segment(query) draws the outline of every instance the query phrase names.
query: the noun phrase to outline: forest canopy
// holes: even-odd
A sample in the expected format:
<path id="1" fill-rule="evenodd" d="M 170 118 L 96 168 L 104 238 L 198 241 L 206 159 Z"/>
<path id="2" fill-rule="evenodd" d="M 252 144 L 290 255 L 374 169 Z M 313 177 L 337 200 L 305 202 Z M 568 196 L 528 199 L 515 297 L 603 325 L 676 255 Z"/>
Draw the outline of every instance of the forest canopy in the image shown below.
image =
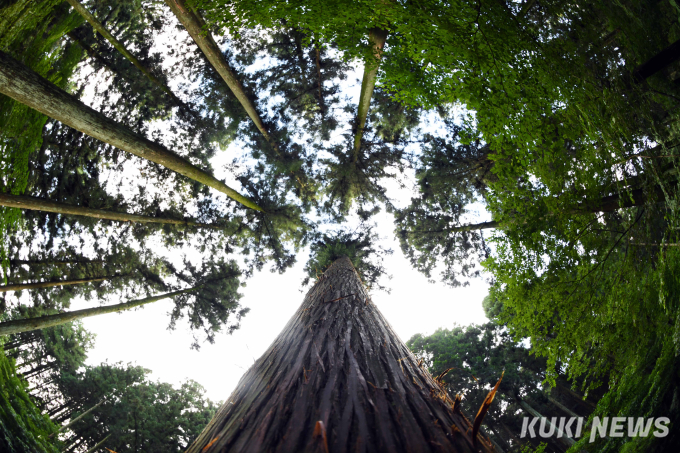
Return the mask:
<path id="1" fill-rule="evenodd" d="M 238 291 L 263 268 L 283 274 L 299 261 L 306 262 L 304 287 L 317 279 L 333 261 L 347 255 L 365 285 L 373 291 L 389 290 L 389 254 L 376 230 L 389 228 L 412 267 L 434 282 L 457 288 L 481 278 L 491 287 L 483 305 L 491 323 L 415 336 L 408 344 L 435 376 L 463 363 L 489 372 L 482 384 L 458 370 L 444 382 L 472 408 L 505 368 L 506 378 L 499 392 L 505 405 L 489 417 L 511 428 L 486 433 L 508 451 L 521 444 L 507 432 L 517 428 L 523 402 L 548 412 L 578 394 L 583 416 L 670 417 L 672 429 L 668 437 L 598 439 L 599 451 L 662 451 L 679 440 L 680 274 L 678 179 L 680 96 L 680 9 L 675 1 L 459 0 L 384 1 L 122 0 L 10 0 L 0 4 L 0 333 L 6 333 L 0 371 L 15 380 L 28 379 L 34 392 L 5 394 L 15 411 L 37 421 L 14 437 L 40 451 L 53 451 L 47 435 L 75 451 L 86 451 L 104 440 L 130 446 L 125 426 L 93 424 L 56 435 L 57 426 L 99 402 L 97 420 L 117 420 L 117 411 L 162 411 L 154 402 L 175 398 L 200 409 L 190 417 L 175 407 L 177 424 L 164 426 L 173 442 L 164 452 L 184 449 L 216 410 L 193 381 L 178 389 L 147 380 L 145 370 L 123 365 L 84 366 L 90 339 L 76 320 L 170 298 L 169 329 L 186 324 L 194 335 L 193 348 L 237 330 L 251 303 Z M 587 440 L 574 444 L 549 444 L 548 449 L 578 451 Z M 88 313 L 68 311 L 75 300 L 89 301 Z M 87 387 L 99 379 L 108 390 L 100 394 Z M 135 448 L 150 452 L 148 445 L 136 439 Z M 385 212 L 394 223 L 377 225 Z M 347 87 L 358 78 L 357 97 Z"/>

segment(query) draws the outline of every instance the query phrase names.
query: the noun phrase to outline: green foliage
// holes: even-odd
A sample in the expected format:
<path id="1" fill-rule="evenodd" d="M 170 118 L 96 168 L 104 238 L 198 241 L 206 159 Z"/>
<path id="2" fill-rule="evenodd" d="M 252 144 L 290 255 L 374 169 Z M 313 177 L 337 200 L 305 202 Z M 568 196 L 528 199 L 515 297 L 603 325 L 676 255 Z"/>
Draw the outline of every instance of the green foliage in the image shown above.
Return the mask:
<path id="1" fill-rule="evenodd" d="M 73 443 L 80 439 L 90 448 L 110 434 L 104 446 L 115 451 L 182 452 L 194 440 L 216 412 L 218 406 L 204 396 L 205 390 L 195 381 L 186 381 L 177 389 L 166 383 L 150 381 L 147 377 L 150 371 L 137 366 L 117 364 L 102 364 L 63 377 L 59 386 L 67 401 L 77 401 L 80 407 L 71 414 L 74 418 L 103 400 L 105 402 L 70 428 L 75 435 L 68 442 Z"/>
<path id="2" fill-rule="evenodd" d="M 66 32 L 79 25 L 82 20 L 79 16 L 67 13 L 67 8 L 61 1 L 49 0 L 31 1 L 19 0 L 0 9 L 0 49 L 13 55 L 29 67 L 61 88 L 68 88 L 68 81 L 81 58 L 81 52 L 72 46 L 60 46 L 59 42 Z M 27 190 L 29 174 L 29 155 L 41 146 L 43 129 L 47 121 L 47 117 L 1 94 L 0 96 L 0 191 L 4 193 L 22 194 Z M 20 211 L 15 208 L 0 207 L 0 260 L 5 280 L 8 266 L 7 241 L 9 235 L 20 227 Z"/>
<path id="3" fill-rule="evenodd" d="M 478 262 L 488 257 L 489 251 L 481 231 L 457 229 L 472 222 L 470 205 L 480 200 L 487 192 L 489 182 L 496 180 L 493 173 L 494 163 L 489 157 L 490 149 L 478 139 L 472 142 L 463 143 L 461 127 L 451 118 L 446 118 L 447 135 L 443 138 L 427 134 L 419 155 L 415 174 L 418 185 L 418 196 L 411 198 L 411 203 L 405 208 L 395 210 L 395 232 L 403 252 L 407 256 L 413 267 L 430 277 L 436 266 L 443 266 L 442 275 L 444 282 L 455 287 L 467 283 L 467 279 L 481 275 Z"/>
<path id="4" fill-rule="evenodd" d="M 337 259 L 345 256 L 349 258 L 367 288 L 390 291 L 380 283 L 381 277 L 386 274 L 383 265 L 383 257 L 391 254 L 392 250 L 385 250 L 375 244 L 378 237 L 370 228 L 366 227 L 358 231 L 338 231 L 333 233 L 320 235 L 310 244 L 310 258 L 304 269 L 307 275 L 303 282 L 303 286 L 316 279 Z"/>
<path id="5" fill-rule="evenodd" d="M 4 351 L 0 345 L 0 448 L 3 452 L 12 453 L 21 453 L 29 451 L 43 453 L 56 453 L 61 451 L 59 442 L 47 437 L 51 434 L 56 433 L 58 428 L 48 417 L 42 414 L 28 394 L 26 381 L 17 375 L 13 360 L 6 356 Z"/>
<path id="6" fill-rule="evenodd" d="M 226 261 L 222 259 L 203 262 L 200 267 L 195 267 L 192 263 L 184 259 L 184 269 L 173 273 L 183 288 L 195 288 L 197 290 L 174 297 L 175 305 L 171 313 L 170 329 L 174 329 L 178 320 L 187 316 L 191 330 L 202 329 L 210 343 L 214 343 L 214 335 L 225 326 L 228 334 L 238 329 L 240 320 L 249 310 L 240 306 L 238 302 L 242 295 L 237 291 L 241 285 L 240 278 L 241 272 L 234 260 Z M 195 337 L 191 348 L 199 349 L 198 341 Z M 227 323 L 231 316 L 231 324 Z"/>
<path id="7" fill-rule="evenodd" d="M 484 325 L 456 326 L 451 329 L 439 329 L 427 336 L 416 334 L 406 343 L 417 357 L 421 358 L 433 376 L 441 376 L 441 381 L 451 396 L 460 395 L 463 412 L 473 418 L 490 390 L 503 374 L 503 378 L 495 398 L 484 421 L 494 441 L 502 445 L 518 446 L 516 434 L 521 431 L 522 420 L 526 413 L 519 404 L 520 400 L 529 401 L 538 407 L 543 415 L 565 416 L 549 405 L 543 393 L 542 382 L 545 376 L 546 364 L 544 359 L 532 355 L 530 349 L 513 340 L 505 329 L 492 321 Z M 502 428 L 503 424 L 515 434 L 514 439 Z M 527 437 L 519 447 L 526 448 L 531 444 Z M 561 451 L 560 446 L 551 445 L 550 451 Z"/>

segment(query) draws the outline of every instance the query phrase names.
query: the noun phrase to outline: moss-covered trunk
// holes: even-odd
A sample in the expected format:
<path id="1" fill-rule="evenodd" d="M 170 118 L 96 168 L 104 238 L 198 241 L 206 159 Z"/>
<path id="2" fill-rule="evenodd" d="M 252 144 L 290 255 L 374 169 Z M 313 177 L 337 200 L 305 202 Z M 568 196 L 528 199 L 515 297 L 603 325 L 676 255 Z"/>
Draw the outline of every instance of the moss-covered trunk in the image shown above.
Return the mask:
<path id="1" fill-rule="evenodd" d="M 453 452 L 492 451 L 492 447 L 479 436 L 474 446 L 470 436 L 471 424 L 459 411 L 453 409 L 453 403 L 441 387 L 418 362 L 372 303 L 349 259 L 341 258 L 333 263 L 308 293 L 299 309 L 270 347 L 241 379 L 237 388 L 187 452 L 334 452 Z"/>

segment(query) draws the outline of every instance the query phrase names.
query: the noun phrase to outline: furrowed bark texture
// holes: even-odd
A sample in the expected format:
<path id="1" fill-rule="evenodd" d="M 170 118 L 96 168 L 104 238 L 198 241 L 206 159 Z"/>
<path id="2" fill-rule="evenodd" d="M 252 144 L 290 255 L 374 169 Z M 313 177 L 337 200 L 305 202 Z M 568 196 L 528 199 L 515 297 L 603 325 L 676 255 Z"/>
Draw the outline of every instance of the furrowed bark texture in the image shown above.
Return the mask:
<path id="1" fill-rule="evenodd" d="M 188 289 L 167 293 L 161 295 L 108 306 L 104 306 L 45 316 L 0 322 L 0 336 L 7 335 L 49 327 L 88 317 L 104 314 L 118 312 L 176 296 L 188 292 L 194 291 L 196 287 Z"/>
<path id="2" fill-rule="evenodd" d="M 149 223 L 172 224 L 217 229 L 222 229 L 217 226 L 184 220 L 152 217 L 105 210 L 81 207 L 34 197 L 5 194 L 0 194 L 0 206 L 12 207 L 16 208 L 56 213 L 70 215 L 77 215 L 115 221 Z"/>
<path id="3" fill-rule="evenodd" d="M 196 181 L 200 182 L 221 192 L 249 208 L 262 211 L 260 207 L 208 173 L 200 169 L 178 155 L 136 133 L 84 104 L 80 101 L 43 78 L 8 55 L 0 51 L 0 92 L 40 112 L 88 135 L 142 158 L 152 161 Z"/>
<path id="4" fill-rule="evenodd" d="M 357 162 L 371 98 L 374 90 L 379 64 L 381 58 L 382 52 L 387 36 L 387 32 L 376 28 L 369 31 L 369 41 L 372 45 L 376 62 L 367 62 L 364 72 L 357 114 L 357 128 L 354 140 L 354 154 L 353 163 Z"/>
<path id="5" fill-rule="evenodd" d="M 349 259 L 345 257 L 334 262 L 308 293 L 299 309 L 267 351 L 246 373 L 236 389 L 187 452 L 333 452 L 463 452 L 492 451 L 490 444 L 479 435 L 474 446 L 470 437 L 471 423 L 459 412 L 452 410 L 452 401 L 428 372 L 418 366 L 418 362 L 372 303 Z"/>

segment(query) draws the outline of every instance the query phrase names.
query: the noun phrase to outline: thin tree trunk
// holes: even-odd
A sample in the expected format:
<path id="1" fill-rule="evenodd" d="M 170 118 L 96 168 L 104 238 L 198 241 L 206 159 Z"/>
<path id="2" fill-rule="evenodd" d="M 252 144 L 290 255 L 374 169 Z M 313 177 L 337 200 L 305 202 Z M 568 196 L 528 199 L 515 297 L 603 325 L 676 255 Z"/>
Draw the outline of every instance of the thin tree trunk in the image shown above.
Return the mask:
<path id="1" fill-rule="evenodd" d="M 108 434 L 103 440 L 98 443 L 93 447 L 85 452 L 86 453 L 93 453 L 98 450 L 100 449 L 100 448 L 106 441 L 111 435 L 112 434 Z"/>
<path id="2" fill-rule="evenodd" d="M 512 430 L 502 421 L 499 422 L 499 423 L 501 427 L 505 430 L 509 437 L 518 445 L 520 445 L 524 443 L 524 442 L 520 440 Z"/>
<path id="3" fill-rule="evenodd" d="M 519 17 L 524 17 L 528 12 L 534 5 L 536 2 L 536 0 L 526 0 L 519 14 L 518 13 Z"/>
<path id="4" fill-rule="evenodd" d="M 558 427 L 553 424 L 549 418 L 542 415 L 532 407 L 525 401 L 519 398 L 519 403 L 522 408 L 530 414 L 541 419 L 545 419 L 546 423 L 552 429 L 555 436 L 557 436 L 558 431 Z M 563 434 L 559 439 L 569 447 L 569 448 L 576 443 L 573 438 L 567 437 Z"/>
<path id="5" fill-rule="evenodd" d="M 374 90 L 379 64 L 381 58 L 382 52 L 387 36 L 387 31 L 375 28 L 369 31 L 368 38 L 373 50 L 375 61 L 368 60 L 365 65 L 358 108 L 357 115 L 356 131 L 354 139 L 353 161 L 356 165 L 358 159 L 361 143 L 365 126 L 371 98 Z"/>
<path id="6" fill-rule="evenodd" d="M 257 205 L 205 171 L 201 170 L 178 155 L 136 133 L 89 107 L 4 53 L 0 51 L 0 92 L 40 112 L 88 135 L 142 158 L 149 160 L 224 193 L 245 206 L 258 211 L 264 211 Z"/>
<path id="7" fill-rule="evenodd" d="M 66 34 L 71 40 L 79 45 L 91 58 L 100 62 L 106 69 L 115 74 L 116 72 L 115 70 L 106 59 L 102 57 L 100 53 L 95 50 L 90 46 L 79 39 L 72 30 L 66 33 Z"/>
<path id="8" fill-rule="evenodd" d="M 109 276 L 107 277 L 103 277 L 84 279 L 79 279 L 67 280 L 52 282 L 46 282 L 28 283 L 4 285 L 0 286 L 0 293 L 11 291 L 17 291 L 29 289 L 36 289 L 53 287 L 58 286 L 63 286 L 83 284 L 88 283 L 108 280 L 119 277 L 121 276 Z"/>
<path id="9" fill-rule="evenodd" d="M 169 298 L 189 292 L 194 291 L 195 287 L 151 297 L 114 305 L 98 307 L 39 317 L 0 322 L 0 336 L 12 334 L 27 331 L 41 329 L 93 316 L 123 311 L 150 303 Z"/>
<path id="10" fill-rule="evenodd" d="M 578 401 L 587 405 L 594 409 L 596 408 L 596 404 L 586 399 L 581 395 L 576 392 L 566 385 L 556 382 L 556 388 L 563 393 L 570 395 Z"/>
<path id="11" fill-rule="evenodd" d="M 591 204 L 585 203 L 580 207 L 569 211 L 570 214 L 576 214 L 606 212 L 612 212 L 618 209 L 640 206 L 646 203 L 650 198 L 646 193 L 644 189 L 637 189 L 623 193 L 623 203 L 621 194 L 617 194 L 601 198 L 597 204 Z M 420 231 L 420 233 L 451 233 L 469 231 L 476 231 L 485 229 L 502 228 L 503 226 L 499 221 L 489 221 L 475 224 L 470 224 L 439 230 L 428 230 Z M 652 190 L 653 196 L 661 197 L 664 196 L 663 192 L 660 186 L 655 186 Z"/>
<path id="12" fill-rule="evenodd" d="M 280 153 L 278 146 L 270 135 L 261 118 L 254 104 L 247 95 L 243 86 L 230 66 L 210 33 L 205 27 L 205 23 L 198 13 L 186 4 L 184 0 L 164 0 L 180 22 L 185 28 L 199 48 L 236 97 L 267 142 L 276 152 Z"/>
<path id="13" fill-rule="evenodd" d="M 26 379 L 27 379 L 45 370 L 54 366 L 54 362 L 52 362 L 48 363 L 42 364 L 30 370 L 26 373 L 22 373 L 22 376 Z"/>
<path id="14" fill-rule="evenodd" d="M 549 395 L 547 395 L 548 400 L 554 405 L 560 409 L 564 412 L 572 417 L 579 417 L 579 415 L 574 412 L 555 399 L 555 398 Z"/>
<path id="15" fill-rule="evenodd" d="M 425 371 L 418 366 L 418 361 L 398 337 L 371 301 L 349 259 L 344 256 L 333 263 L 308 293 L 299 309 L 270 347 L 244 375 L 237 387 L 186 453 L 273 451 L 282 452 L 415 452 L 453 451 L 460 452 L 493 451 L 490 443 L 478 434 L 475 447 L 471 438 L 471 424 L 460 412 L 453 409 L 453 402 L 443 388 Z"/>
<path id="16" fill-rule="evenodd" d="M 680 59 L 680 40 L 678 40 L 661 51 L 641 65 L 633 72 L 633 80 L 638 83 L 642 82 L 648 78 L 664 69 L 679 59 Z"/>
<path id="17" fill-rule="evenodd" d="M 98 32 L 119 52 L 144 74 L 151 82 L 171 97 L 178 106 L 186 107 L 186 105 L 162 82 L 156 77 L 133 55 L 127 50 L 125 46 L 110 33 L 78 0 L 66 0 L 75 10 L 89 22 L 94 29 Z"/>
<path id="18" fill-rule="evenodd" d="M 81 436 L 76 436 L 72 439 L 70 439 L 70 441 L 67 447 L 64 451 L 65 453 L 69 453 L 75 450 L 75 448 L 80 446 L 84 441 L 84 438 Z"/>
<path id="19" fill-rule="evenodd" d="M 0 206 L 12 207 L 16 208 L 56 213 L 70 215 L 76 215 L 101 219 L 128 222 L 172 224 L 205 228 L 218 229 L 224 229 L 221 227 L 207 224 L 184 220 L 161 218 L 110 211 L 106 210 L 81 207 L 34 197 L 5 194 L 0 194 Z"/>
<path id="20" fill-rule="evenodd" d="M 90 259 L 82 260 L 32 260 L 10 259 L 9 261 L 10 265 L 16 266 L 19 265 L 57 265 L 80 264 L 105 263 L 105 260 L 88 260 Z"/>
<path id="21" fill-rule="evenodd" d="M 57 433 L 53 433 L 48 436 L 49 437 L 53 437 L 54 435 L 67 429 L 98 407 L 105 402 L 102 398 L 102 400 L 80 415 L 74 419 L 69 422 L 68 424 L 63 426 L 59 429 Z"/>
<path id="22" fill-rule="evenodd" d="M 500 445 L 492 438 L 484 427 L 485 426 L 480 426 L 480 432 L 490 440 L 493 446 L 496 453 L 505 453 L 505 451 L 501 445 Z M 490 429 L 505 445 L 505 441 L 500 437 L 496 431 L 491 428 Z M 510 446 L 506 444 L 506 449 L 509 450 Z"/>

